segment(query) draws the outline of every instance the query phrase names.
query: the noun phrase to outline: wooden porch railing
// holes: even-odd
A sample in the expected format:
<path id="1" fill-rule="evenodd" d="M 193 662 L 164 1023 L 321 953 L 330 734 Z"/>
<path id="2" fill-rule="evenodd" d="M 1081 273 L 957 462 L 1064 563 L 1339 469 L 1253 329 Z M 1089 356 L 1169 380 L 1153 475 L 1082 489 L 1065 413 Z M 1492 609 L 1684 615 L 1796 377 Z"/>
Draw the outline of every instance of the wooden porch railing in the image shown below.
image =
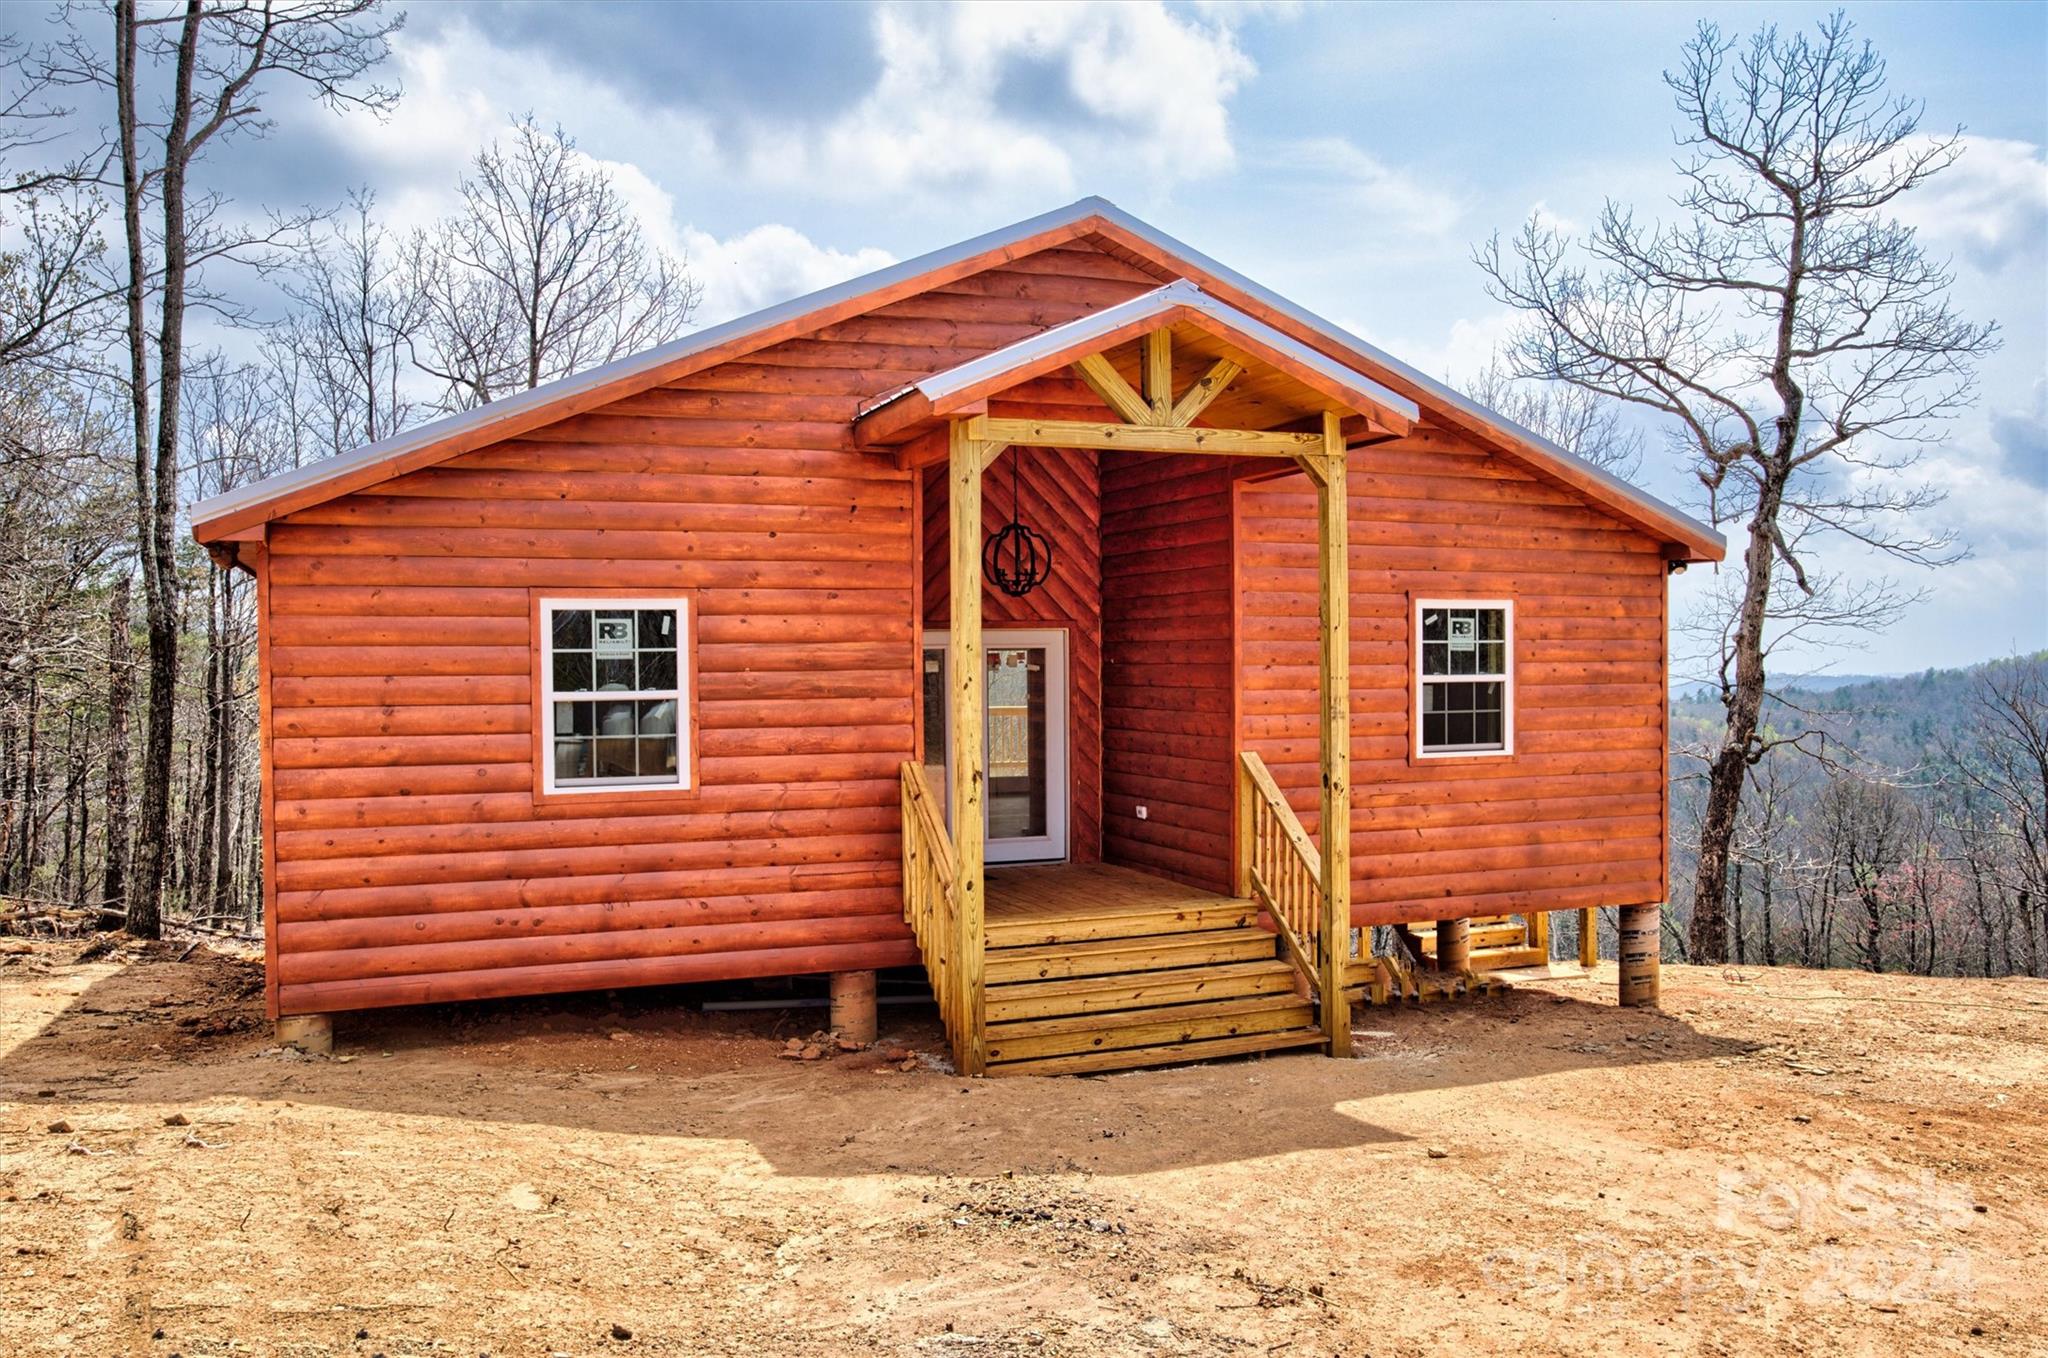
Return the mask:
<path id="1" fill-rule="evenodd" d="M 1257 753 L 1245 750 L 1240 756 L 1240 795 L 1241 893 L 1259 900 L 1276 924 L 1285 953 L 1319 1000 L 1328 963 L 1325 948 L 1331 944 L 1349 953 L 1349 937 L 1326 940 L 1323 920 L 1326 912 L 1321 856 Z"/>
<path id="2" fill-rule="evenodd" d="M 958 1071 L 972 1073 L 979 1047 L 980 1006 L 971 992 L 975 971 L 964 964 L 971 951 L 978 954 L 984 944 L 977 929 L 970 939 L 967 919 L 959 908 L 957 862 L 938 801 L 920 764 L 906 761 L 901 767 L 902 852 L 904 919 L 914 932 Z"/>

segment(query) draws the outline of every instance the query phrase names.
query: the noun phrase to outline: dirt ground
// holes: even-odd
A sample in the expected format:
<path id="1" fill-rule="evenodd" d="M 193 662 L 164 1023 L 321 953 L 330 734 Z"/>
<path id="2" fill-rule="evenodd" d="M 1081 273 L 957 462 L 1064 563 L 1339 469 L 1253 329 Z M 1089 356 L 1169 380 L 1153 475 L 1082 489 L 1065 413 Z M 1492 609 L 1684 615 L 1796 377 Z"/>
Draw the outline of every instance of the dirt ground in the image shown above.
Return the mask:
<path id="1" fill-rule="evenodd" d="M 359 1356 L 1005 1354 L 2048 1353 L 2048 984 L 1667 968 L 1663 1013 L 1615 1009 L 1612 969 L 1468 1003 L 1359 1013 L 1356 1061 L 1297 1054 L 1111 1077 L 968 1081 L 929 1067 L 905 1074 L 863 1051 L 809 1064 L 777 1059 L 784 1037 L 817 1024 L 817 1011 L 698 1014 L 661 992 L 352 1016 L 330 1061 L 274 1049 L 249 962 L 169 945 L 77 964 L 78 944 L 0 940 L 0 1355 Z M 884 1032 L 936 1052 L 929 1010 L 885 1007 Z"/>

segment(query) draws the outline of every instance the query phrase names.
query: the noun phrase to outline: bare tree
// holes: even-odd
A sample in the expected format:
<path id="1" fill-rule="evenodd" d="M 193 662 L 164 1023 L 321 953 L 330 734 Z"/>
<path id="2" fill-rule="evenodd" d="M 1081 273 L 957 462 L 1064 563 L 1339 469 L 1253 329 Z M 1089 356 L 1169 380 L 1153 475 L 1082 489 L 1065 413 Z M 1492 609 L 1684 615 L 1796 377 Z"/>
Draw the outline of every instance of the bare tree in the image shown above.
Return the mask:
<path id="1" fill-rule="evenodd" d="M 1564 237 L 1533 219 L 1510 244 L 1495 238 L 1476 253 L 1496 298 L 1527 313 L 1508 354 L 1518 375 L 1557 381 L 1652 409 L 1672 421 L 1716 522 L 1742 522 L 1745 536 L 1717 661 L 1725 727 L 1710 759 L 1690 925 L 1691 953 L 1701 961 L 1726 958 L 1729 853 L 1747 773 L 1778 738 L 1762 731 L 1767 646 L 1788 615 L 1808 628 L 1883 626 L 1905 601 L 1890 585 L 1858 586 L 1816 562 L 1824 541 L 1847 540 L 1911 564 L 1954 560 L 1952 539 L 1920 522 L 1940 493 L 1907 477 L 1928 438 L 1972 396 L 1974 360 L 1996 346 L 1996 326 L 1964 321 L 1946 301 L 1952 275 L 1888 209 L 1959 156 L 1961 135 L 1921 136 L 1919 104 L 1885 95 L 1885 64 L 1837 13 L 1810 38 L 1767 27 L 1742 44 L 1704 23 L 1667 79 L 1683 119 L 1677 221 L 1642 225 L 1630 209 L 1609 201 L 1580 255 Z"/>
<path id="2" fill-rule="evenodd" d="M 1628 427 L 1623 417 L 1624 408 L 1619 402 L 1581 386 L 1518 377 L 1497 357 L 1466 386 L 1466 394 L 1485 406 L 1607 472 L 1627 479 L 1640 470 L 1643 448 L 1642 431 Z"/>
<path id="3" fill-rule="evenodd" d="M 684 262 L 652 246 L 604 168 L 583 155 L 561 130 L 546 131 L 529 115 L 515 122 L 509 140 L 481 151 L 460 187 L 462 206 L 456 213 L 413 238 L 408 247 L 409 290 L 425 308 L 419 335 L 419 367 L 444 384 L 443 406 L 466 409 L 663 342 L 684 330 L 702 295 Z"/>
<path id="4" fill-rule="evenodd" d="M 275 262 L 267 250 L 303 230 L 305 219 L 250 226 L 235 219 L 219 196 L 196 187 L 191 176 L 207 151 L 239 134 L 259 135 L 270 126 L 262 102 L 276 83 L 295 83 L 331 107 L 387 108 L 396 94 L 364 79 L 386 54 L 386 40 L 399 21 L 384 17 L 378 0 L 313 0 L 284 7 L 261 0 L 188 0 L 174 8 L 144 13 L 133 0 L 112 0 L 111 62 L 88 33 L 76 27 L 46 58 L 43 68 L 54 84 L 98 88 L 111 94 L 125 268 L 118 274 L 127 407 L 133 446 L 138 539 L 148 640 L 148 690 L 135 861 L 129 884 L 128 928 L 139 936 L 156 937 L 167 870 L 179 635 L 179 589 L 175 540 L 186 316 L 192 304 L 209 302 L 199 275 L 215 261 Z"/>
<path id="5" fill-rule="evenodd" d="M 99 165 L 90 153 L 53 165 L 23 166 L 22 158 L 41 155 L 69 129 L 72 110 L 53 101 L 63 84 L 25 41 L 0 35 L 0 74 L 8 92 L 0 97 L 0 198 L 15 240 L 0 256 L 0 364 L 47 362 L 70 351 L 112 294 L 96 267 L 104 247 L 101 229 L 104 203 L 93 188 Z"/>
<path id="6" fill-rule="evenodd" d="M 293 270 L 283 289 L 294 307 L 290 319 L 276 331 L 270 344 L 279 373 L 302 380 L 324 426 L 325 451 L 335 453 L 387 437 L 409 422 L 414 412 L 403 383 L 411 370 L 412 342 L 423 308 L 403 277 L 400 245 L 374 220 L 375 194 L 362 189 L 352 193 L 340 221 Z"/>
<path id="7" fill-rule="evenodd" d="M 1978 680 L 1968 738 L 1971 746 L 1958 758 L 1962 781 L 1996 812 L 1980 826 L 1986 835 L 2002 842 L 2003 852 L 1992 856 L 2002 866 L 2003 885 L 2017 903 L 2012 914 L 2021 931 L 2021 962 L 2029 974 L 2040 975 L 2043 961 L 2043 925 L 2048 922 L 2048 661 L 2033 656 L 1987 667 Z"/>

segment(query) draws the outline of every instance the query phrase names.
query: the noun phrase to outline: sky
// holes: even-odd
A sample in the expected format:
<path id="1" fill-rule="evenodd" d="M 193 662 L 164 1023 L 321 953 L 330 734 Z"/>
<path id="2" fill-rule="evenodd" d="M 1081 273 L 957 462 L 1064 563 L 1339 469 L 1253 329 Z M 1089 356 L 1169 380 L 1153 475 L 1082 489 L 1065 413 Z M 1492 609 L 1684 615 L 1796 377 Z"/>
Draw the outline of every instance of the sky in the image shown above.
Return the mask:
<path id="1" fill-rule="evenodd" d="M 699 321 L 709 324 L 1096 193 L 1427 371 L 1460 382 L 1485 365 L 1513 319 L 1486 295 L 1472 247 L 1538 212 L 1566 226 L 1591 223 L 1605 197 L 1668 213 L 1674 112 L 1660 76 L 1702 17 L 1744 35 L 1763 23 L 1810 27 L 1826 9 L 1802 5 L 1112 5 L 723 5 L 446 3 L 411 6 L 390 66 L 405 95 L 388 120 L 338 116 L 279 92 L 268 139 L 236 147 L 217 184 L 247 202 L 324 205 L 365 184 L 391 226 L 422 224 L 447 209 L 469 157 L 519 113 L 558 124 L 611 170 L 655 238 L 686 256 L 707 290 Z M 1901 208 L 1933 252 L 1953 258 L 1956 304 L 2003 327 L 2004 349 L 1981 365 L 1981 398 L 1925 464 L 1949 497 L 1933 518 L 1959 532 L 1971 558 L 1938 571 L 1901 574 L 1929 597 L 1859 652 L 1786 658 L 1799 671 L 1904 672 L 2048 646 L 2048 4 L 1848 5 L 1848 14 L 1889 60 L 1892 90 L 1925 100 L 1929 130 L 1965 129 L 1964 158 Z M 1678 463 L 1653 445 L 1639 480 L 1654 493 L 1688 503 Z M 1681 613 L 1712 584 L 1698 567 L 1675 584 Z M 1842 553 L 1852 572 L 1875 565 Z"/>

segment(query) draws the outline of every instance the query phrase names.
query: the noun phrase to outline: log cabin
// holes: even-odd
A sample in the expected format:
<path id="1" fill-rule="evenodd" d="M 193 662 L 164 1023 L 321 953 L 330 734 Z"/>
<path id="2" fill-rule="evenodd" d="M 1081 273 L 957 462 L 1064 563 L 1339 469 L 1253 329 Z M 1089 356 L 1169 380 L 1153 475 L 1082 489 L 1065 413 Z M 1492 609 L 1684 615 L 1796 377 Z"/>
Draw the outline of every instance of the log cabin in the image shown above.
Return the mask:
<path id="1" fill-rule="evenodd" d="M 829 975 L 840 1024 L 871 1030 L 874 971 L 922 966 L 962 1073 L 1056 1073 L 1124 1068 L 1295 1047 L 1348 1051 L 1352 1005 L 1468 989 L 1494 960 L 1547 958 L 1551 912 L 1620 911 L 1625 1001 L 1655 1002 L 1656 916 L 1667 889 L 1667 574 L 1724 555 L 1718 533 L 1095 197 L 645 352 L 209 499 L 190 511 L 197 540 L 258 582 L 267 1007 L 281 1028 L 317 1035 L 332 1014 L 372 1007 L 763 976 Z"/>

